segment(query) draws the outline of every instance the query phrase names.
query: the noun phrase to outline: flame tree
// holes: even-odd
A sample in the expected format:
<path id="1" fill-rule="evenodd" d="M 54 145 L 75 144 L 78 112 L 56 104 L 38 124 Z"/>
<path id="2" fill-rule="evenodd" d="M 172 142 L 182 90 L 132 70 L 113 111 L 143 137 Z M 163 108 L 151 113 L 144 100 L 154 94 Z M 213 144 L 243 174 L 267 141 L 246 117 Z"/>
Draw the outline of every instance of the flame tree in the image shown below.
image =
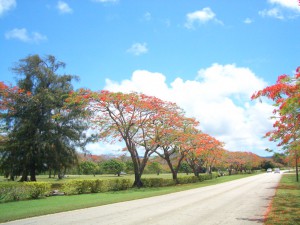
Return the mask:
<path id="1" fill-rule="evenodd" d="M 296 178 L 299 182 L 298 171 L 298 162 L 300 153 L 300 132 L 299 128 L 300 120 L 300 67 L 298 67 L 294 76 L 284 75 L 279 76 L 275 84 L 267 87 L 253 94 L 252 99 L 256 99 L 264 96 L 273 101 L 275 108 L 273 112 L 275 121 L 273 125 L 274 129 L 266 133 L 266 137 L 269 137 L 269 141 L 279 141 L 278 146 L 282 146 L 285 151 L 292 157 L 294 158 L 296 169 Z"/>
<path id="2" fill-rule="evenodd" d="M 142 94 L 132 93 L 117 93 L 106 91 L 101 91 L 97 92 L 91 92 L 82 98 L 89 98 L 89 109 L 93 112 L 92 122 L 96 125 L 99 139 L 111 142 L 118 141 L 124 141 L 126 148 L 130 155 L 132 160 L 135 176 L 134 186 L 139 187 L 143 186 L 141 178 L 149 157 L 153 154 L 158 146 L 155 142 L 150 141 L 149 136 L 156 120 L 162 117 L 164 110 L 162 110 L 165 103 L 160 99 Z"/>

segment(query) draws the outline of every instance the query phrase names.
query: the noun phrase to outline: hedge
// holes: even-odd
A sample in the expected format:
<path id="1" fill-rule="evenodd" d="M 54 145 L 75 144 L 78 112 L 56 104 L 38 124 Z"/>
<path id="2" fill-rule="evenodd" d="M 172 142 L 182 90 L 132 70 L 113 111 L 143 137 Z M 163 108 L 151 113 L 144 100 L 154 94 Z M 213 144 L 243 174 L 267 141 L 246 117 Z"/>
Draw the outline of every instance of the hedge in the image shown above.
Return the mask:
<path id="1" fill-rule="evenodd" d="M 13 182 L 15 183 L 1 183 L 0 186 L 0 202 L 14 201 L 28 199 L 35 199 L 40 198 L 46 196 L 47 192 L 49 192 L 51 187 L 50 183 L 42 182 L 31 182 L 17 183 Z"/>
<path id="2" fill-rule="evenodd" d="M 126 190 L 132 187 L 132 181 L 129 179 L 124 179 L 104 180 L 97 179 L 95 180 L 74 180 L 67 182 L 63 185 L 62 190 L 66 193 L 64 194 L 72 195 L 90 193 L 106 192 L 111 191 L 115 191 Z"/>
<path id="3" fill-rule="evenodd" d="M 192 183 L 201 182 L 205 180 L 209 180 L 212 179 L 217 178 L 218 174 L 219 173 L 213 173 L 211 174 L 201 174 L 197 177 L 195 176 L 191 176 L 181 177 L 177 178 L 177 183 L 176 181 L 172 179 L 158 178 L 146 178 L 142 179 L 143 186 L 146 187 L 161 187 L 170 186 L 178 184 L 185 184 Z"/>
<path id="4" fill-rule="evenodd" d="M 129 179 L 116 179 L 106 180 L 95 179 L 91 180 L 72 180 L 60 185 L 60 192 L 64 192 L 64 194 L 71 195 L 83 194 L 88 193 L 97 193 L 102 192 L 115 191 L 126 190 L 132 187 L 133 181 Z M 0 184 L 0 202 L 14 201 L 28 199 L 35 199 L 40 198 L 45 196 L 49 196 L 49 194 L 54 185 L 50 183 L 44 182 L 10 182 L 6 183 L 2 182 Z M 200 182 L 211 179 L 215 178 L 219 175 L 216 172 L 211 174 L 201 174 L 197 177 L 195 176 L 191 176 L 179 177 L 176 181 L 172 179 L 158 178 L 141 178 L 144 187 L 159 187 L 172 186 L 178 184 L 184 184 Z"/>

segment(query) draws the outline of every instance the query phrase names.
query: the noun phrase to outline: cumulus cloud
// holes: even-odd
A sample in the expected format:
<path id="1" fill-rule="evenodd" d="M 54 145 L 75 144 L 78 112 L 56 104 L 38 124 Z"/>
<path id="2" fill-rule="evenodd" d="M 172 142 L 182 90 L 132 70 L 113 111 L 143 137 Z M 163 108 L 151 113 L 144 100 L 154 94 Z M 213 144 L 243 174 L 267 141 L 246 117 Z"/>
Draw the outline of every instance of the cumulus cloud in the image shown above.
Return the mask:
<path id="1" fill-rule="evenodd" d="M 300 6 L 299 1 L 295 0 L 268 0 L 268 3 L 272 5 L 273 7 L 269 9 L 265 9 L 261 11 L 259 11 L 259 15 L 260 15 L 263 17 L 272 17 L 274 18 L 283 20 L 284 19 L 294 19 L 294 18 L 299 16 L 300 10 Z"/>
<path id="2" fill-rule="evenodd" d="M 5 12 L 10 10 L 16 7 L 17 4 L 15 0 L 0 0 L 0 16 L 4 14 Z"/>
<path id="3" fill-rule="evenodd" d="M 191 29 L 195 28 L 195 24 L 203 24 L 211 20 L 219 23 L 222 24 L 222 22 L 217 19 L 215 13 L 208 7 L 207 7 L 197 11 L 190 13 L 189 12 L 186 16 L 186 20 L 185 27 L 189 29 Z"/>
<path id="4" fill-rule="evenodd" d="M 269 3 L 273 4 L 278 5 L 285 8 L 295 10 L 299 12 L 300 12 L 300 10 L 299 1 L 297 0 L 268 0 Z"/>
<path id="5" fill-rule="evenodd" d="M 147 44 L 145 43 L 134 43 L 128 50 L 127 48 L 127 52 L 132 54 L 138 56 L 142 54 L 144 54 L 148 52 Z"/>
<path id="6" fill-rule="evenodd" d="M 73 11 L 71 7 L 70 9 L 70 7 L 67 3 L 62 1 L 58 1 L 57 5 L 57 9 L 58 9 L 60 13 L 65 14 L 74 12 Z"/>
<path id="7" fill-rule="evenodd" d="M 256 91 L 266 86 L 265 82 L 254 74 L 250 69 L 231 65 L 224 65 L 214 64 L 208 68 L 199 70 L 196 79 L 192 80 L 185 80 L 177 78 L 167 85 L 165 75 L 144 70 L 138 70 L 133 72 L 131 79 L 121 81 L 117 82 L 107 79 L 105 89 L 112 91 L 117 91 L 128 92 L 133 91 L 140 92 L 160 98 L 164 100 L 175 102 L 186 111 L 187 116 L 196 117 L 200 122 L 201 129 L 205 132 L 225 142 L 226 148 L 231 151 L 251 151 L 257 154 L 265 155 L 264 149 L 268 148 L 270 144 L 268 141 L 262 138 L 266 132 L 272 129 L 272 121 L 268 120 L 272 113 L 273 107 L 267 103 L 262 103 L 250 100 L 251 95 Z"/>
<path id="8" fill-rule="evenodd" d="M 5 33 L 5 38 L 9 40 L 10 39 L 15 39 L 19 40 L 23 42 L 30 43 L 39 43 L 39 42 L 47 40 L 47 38 L 46 36 L 41 34 L 38 32 L 33 32 L 29 33 L 26 28 L 22 28 L 20 29 L 16 28 L 14 29 L 9 31 Z"/>
<path id="9" fill-rule="evenodd" d="M 279 19 L 283 19 L 285 18 L 283 14 L 280 9 L 276 8 L 271 8 L 273 9 L 268 9 L 267 11 L 267 9 L 260 11 L 259 10 L 259 15 L 261 15 L 263 17 L 271 17 Z"/>

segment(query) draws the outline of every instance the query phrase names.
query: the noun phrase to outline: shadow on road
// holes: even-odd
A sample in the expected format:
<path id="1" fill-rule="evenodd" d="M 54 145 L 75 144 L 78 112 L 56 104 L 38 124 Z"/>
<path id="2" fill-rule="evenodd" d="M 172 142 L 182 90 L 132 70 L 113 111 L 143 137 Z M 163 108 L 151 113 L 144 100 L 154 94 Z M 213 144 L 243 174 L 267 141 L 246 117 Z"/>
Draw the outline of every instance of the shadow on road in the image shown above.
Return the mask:
<path id="1" fill-rule="evenodd" d="M 244 221 L 257 222 L 259 224 L 263 224 L 264 223 L 264 219 L 262 218 L 236 218 L 237 220 Z"/>

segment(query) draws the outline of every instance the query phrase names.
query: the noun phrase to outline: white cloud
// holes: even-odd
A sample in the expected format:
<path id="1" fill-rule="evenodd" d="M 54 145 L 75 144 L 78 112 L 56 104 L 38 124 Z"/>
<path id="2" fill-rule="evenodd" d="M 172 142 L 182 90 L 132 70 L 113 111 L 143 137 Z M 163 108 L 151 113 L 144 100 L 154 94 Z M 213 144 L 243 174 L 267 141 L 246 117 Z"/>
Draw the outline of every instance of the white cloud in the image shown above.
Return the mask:
<path id="1" fill-rule="evenodd" d="M 259 11 L 259 15 L 260 15 L 263 17 L 272 17 L 278 19 L 294 19 L 294 18 L 299 16 L 300 10 L 300 2 L 297 0 L 268 0 L 268 3 L 273 4 L 271 5 L 275 6 L 269 9 L 265 9 L 261 11 Z"/>
<path id="2" fill-rule="evenodd" d="M 269 3 L 273 4 L 278 5 L 285 8 L 295 10 L 299 12 L 300 12 L 300 5 L 298 0 L 268 0 Z"/>
<path id="3" fill-rule="evenodd" d="M 265 82 L 254 74 L 250 69 L 231 65 L 225 65 L 213 64 L 211 67 L 199 70 L 198 74 L 195 80 L 185 80 L 177 78 L 169 84 L 166 83 L 166 77 L 160 73 L 155 73 L 143 70 L 138 70 L 133 72 L 131 79 L 115 82 L 107 79 L 105 89 L 112 91 L 119 91 L 126 92 L 135 91 L 158 97 L 164 100 L 175 102 L 186 111 L 187 115 L 195 117 L 200 121 L 200 126 L 203 131 L 213 136 L 226 143 L 226 149 L 233 151 L 251 151 L 257 154 L 266 155 L 264 150 L 271 144 L 265 139 L 260 139 L 268 131 L 272 129 L 272 122 L 268 119 L 272 114 L 273 107 L 269 104 L 250 100 L 250 96 L 256 91 L 261 89 L 266 86 Z"/>
<path id="4" fill-rule="evenodd" d="M 91 143 L 87 144 L 86 149 L 87 150 L 94 154 L 101 155 L 107 155 L 111 154 L 116 155 L 123 154 L 122 149 L 125 147 L 121 145 L 123 143 L 115 144 L 103 143 L 98 142 L 96 143 Z"/>
<path id="5" fill-rule="evenodd" d="M 27 29 L 23 28 L 20 29 L 16 28 L 14 29 L 9 31 L 5 33 L 6 40 L 7 39 L 15 39 L 28 43 L 39 43 L 39 42 L 47 40 L 47 38 L 46 36 L 41 34 L 37 32 L 31 32 L 31 34 L 28 33 Z"/>
<path id="6" fill-rule="evenodd" d="M 201 10 L 186 14 L 186 20 L 185 27 L 189 29 L 193 29 L 194 28 L 196 23 L 201 24 L 203 24 L 207 22 L 212 20 L 218 23 L 223 24 L 222 22 L 217 19 L 215 13 L 208 7 L 206 7 Z"/>
<path id="7" fill-rule="evenodd" d="M 263 17 L 273 17 L 279 19 L 283 19 L 285 18 L 282 13 L 280 9 L 276 8 L 272 8 L 272 9 L 259 11 L 259 15 L 261 15 Z"/>
<path id="8" fill-rule="evenodd" d="M 70 9 L 70 7 L 67 3 L 62 1 L 58 1 L 57 6 L 58 9 L 60 13 L 64 14 L 68 13 L 72 13 L 73 11 L 71 7 Z"/>
<path id="9" fill-rule="evenodd" d="M 10 10 L 16 7 L 17 4 L 15 0 L 0 0 L 0 16 L 4 14 L 5 12 Z"/>
<path id="10" fill-rule="evenodd" d="M 249 18 L 247 18 L 243 21 L 245 24 L 249 24 L 253 23 L 253 20 Z"/>
<path id="11" fill-rule="evenodd" d="M 127 48 L 127 52 L 132 54 L 138 56 L 142 54 L 144 54 L 148 52 L 147 44 L 145 43 L 134 43 L 128 50 Z"/>

